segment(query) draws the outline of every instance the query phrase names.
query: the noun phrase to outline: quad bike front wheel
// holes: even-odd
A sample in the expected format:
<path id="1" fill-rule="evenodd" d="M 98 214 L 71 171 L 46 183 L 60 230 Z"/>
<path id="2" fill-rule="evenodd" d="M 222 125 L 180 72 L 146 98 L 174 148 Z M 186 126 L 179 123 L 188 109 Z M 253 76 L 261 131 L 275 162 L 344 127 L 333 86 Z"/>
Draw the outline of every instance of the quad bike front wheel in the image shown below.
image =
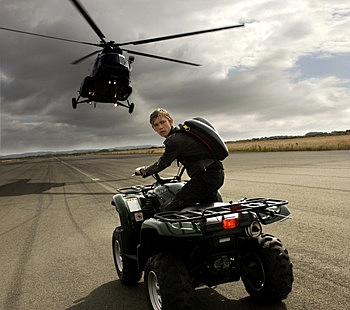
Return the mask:
<path id="1" fill-rule="evenodd" d="M 144 278 L 146 292 L 149 308 L 153 310 L 173 310 L 178 309 L 187 310 L 191 309 L 192 288 L 190 278 L 186 267 L 182 260 L 175 255 L 167 253 L 160 253 L 149 258 L 146 264 Z"/>
<path id="2" fill-rule="evenodd" d="M 138 271 L 137 261 L 132 259 L 123 253 L 123 244 L 121 235 L 122 233 L 122 229 L 119 225 L 115 230 L 112 237 L 112 244 L 113 256 L 114 262 L 118 276 L 121 281 L 122 282 L 127 285 L 134 285 L 141 279 L 142 273 L 139 269 Z"/>
<path id="3" fill-rule="evenodd" d="M 247 291 L 254 300 L 261 303 L 270 304 L 278 302 L 286 298 L 291 291 L 294 278 L 293 277 L 292 264 L 289 258 L 288 252 L 284 247 L 279 239 L 271 235 L 265 234 L 259 236 L 253 250 L 246 255 L 242 261 L 242 280 Z"/>

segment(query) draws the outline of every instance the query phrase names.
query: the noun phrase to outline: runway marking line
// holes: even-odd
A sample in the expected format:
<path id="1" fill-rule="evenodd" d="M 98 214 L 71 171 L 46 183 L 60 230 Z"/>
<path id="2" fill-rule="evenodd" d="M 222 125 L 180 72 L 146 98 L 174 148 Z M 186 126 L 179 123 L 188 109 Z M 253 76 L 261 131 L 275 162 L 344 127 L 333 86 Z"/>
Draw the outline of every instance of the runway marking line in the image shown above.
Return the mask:
<path id="1" fill-rule="evenodd" d="M 113 187 L 109 186 L 106 185 L 100 182 L 100 178 L 96 178 L 92 176 L 86 172 L 66 162 L 61 159 L 56 157 L 56 159 L 62 163 L 63 164 L 73 169 L 87 177 L 93 181 L 97 183 L 105 189 L 113 193 L 115 193 L 115 189 Z"/>

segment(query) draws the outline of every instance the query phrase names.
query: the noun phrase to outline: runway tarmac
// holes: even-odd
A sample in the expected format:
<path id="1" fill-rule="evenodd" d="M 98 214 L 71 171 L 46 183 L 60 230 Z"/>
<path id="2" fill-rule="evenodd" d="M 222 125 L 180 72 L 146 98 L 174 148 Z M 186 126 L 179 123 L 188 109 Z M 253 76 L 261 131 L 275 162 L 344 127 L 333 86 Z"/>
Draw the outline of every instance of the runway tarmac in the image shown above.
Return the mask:
<path id="1" fill-rule="evenodd" d="M 135 287 L 126 287 L 120 283 L 114 268 L 111 249 L 111 235 L 118 222 L 118 217 L 110 202 L 116 188 L 153 182 L 151 178 L 143 179 L 131 176 L 135 167 L 152 163 L 159 157 L 154 155 L 91 155 L 80 156 L 19 160 L 0 164 L 0 272 L 1 276 L 0 293 L 0 308 L 5 310 L 30 309 L 66 309 L 73 310 L 96 309 L 119 309 L 138 310 L 147 309 L 143 280 Z M 244 289 L 242 282 L 229 283 L 212 288 L 205 287 L 195 290 L 194 310 L 205 309 L 231 309 L 250 310 L 257 309 L 288 310 L 315 309 L 320 310 L 339 309 L 350 310 L 350 151 L 314 152 L 233 153 L 224 161 L 226 180 L 221 192 L 225 201 L 237 200 L 243 197 L 264 197 L 287 199 L 293 219 L 263 227 L 265 232 L 276 235 L 288 249 L 293 265 L 295 280 L 291 294 L 280 304 L 268 307 L 254 304 Z M 177 172 L 177 166 L 171 166 L 162 176 L 170 176 Z"/>

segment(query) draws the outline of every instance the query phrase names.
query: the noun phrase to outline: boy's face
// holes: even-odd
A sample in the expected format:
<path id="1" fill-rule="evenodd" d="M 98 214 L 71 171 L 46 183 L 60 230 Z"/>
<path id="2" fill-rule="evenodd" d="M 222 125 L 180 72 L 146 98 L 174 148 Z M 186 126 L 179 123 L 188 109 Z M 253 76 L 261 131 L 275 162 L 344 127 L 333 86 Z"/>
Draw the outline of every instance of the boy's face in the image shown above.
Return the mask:
<path id="1" fill-rule="evenodd" d="M 167 138 L 172 128 L 173 123 L 173 119 L 169 119 L 163 116 L 159 116 L 153 120 L 152 127 L 159 135 L 165 138 Z"/>

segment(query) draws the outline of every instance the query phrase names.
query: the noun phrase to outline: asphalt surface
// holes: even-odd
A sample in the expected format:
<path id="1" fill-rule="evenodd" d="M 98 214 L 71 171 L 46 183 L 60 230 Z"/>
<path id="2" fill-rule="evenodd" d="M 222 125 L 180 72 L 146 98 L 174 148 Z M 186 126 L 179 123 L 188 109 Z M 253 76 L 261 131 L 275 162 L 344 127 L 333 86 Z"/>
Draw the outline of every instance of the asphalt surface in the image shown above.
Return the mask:
<path id="1" fill-rule="evenodd" d="M 16 161 L 0 164 L 0 275 L 0 308 L 4 310 L 31 309 L 67 309 L 72 310 L 95 309 L 147 309 L 143 280 L 136 287 L 125 287 L 119 282 L 113 263 L 111 248 L 111 235 L 118 222 L 118 217 L 110 202 L 116 188 L 130 185 L 152 183 L 151 177 L 145 180 L 131 176 L 135 167 L 152 163 L 158 156 L 135 155 L 131 156 L 95 156 L 66 157 Z M 334 151 L 330 152 L 304 152 L 232 154 L 225 161 L 226 180 L 221 192 L 226 201 L 239 199 L 243 197 L 264 197 L 288 199 L 293 219 L 263 227 L 264 231 L 278 236 L 287 248 L 293 263 L 295 279 L 292 292 L 287 299 L 277 305 L 268 307 L 254 304 L 244 289 L 242 282 L 229 283 L 213 288 L 203 287 L 194 292 L 194 309 L 239 309 L 243 310 L 264 309 L 284 310 L 309 309 L 327 310 L 332 309 L 350 309 L 350 242 L 350 151 Z M 174 174 L 178 168 L 171 166 L 163 176 Z"/>

